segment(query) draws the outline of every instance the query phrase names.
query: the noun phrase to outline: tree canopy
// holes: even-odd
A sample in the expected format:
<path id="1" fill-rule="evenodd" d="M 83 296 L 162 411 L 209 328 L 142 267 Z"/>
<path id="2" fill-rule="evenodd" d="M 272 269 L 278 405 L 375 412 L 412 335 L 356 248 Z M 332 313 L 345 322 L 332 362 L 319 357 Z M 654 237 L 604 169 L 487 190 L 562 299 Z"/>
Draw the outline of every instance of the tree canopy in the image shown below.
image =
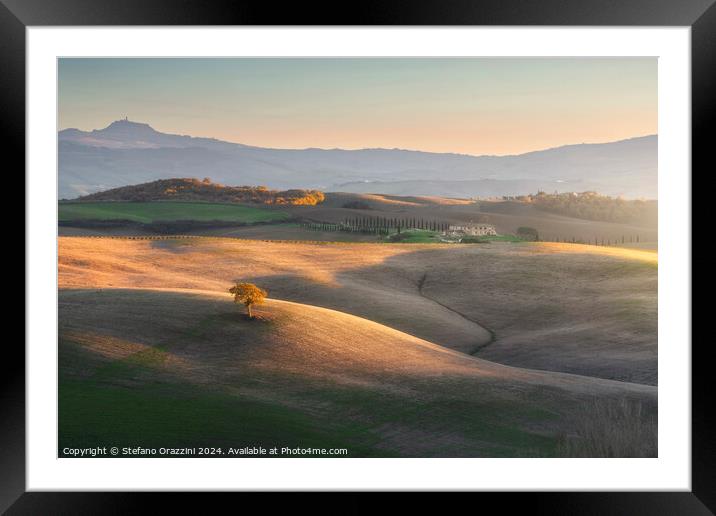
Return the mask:
<path id="1" fill-rule="evenodd" d="M 638 221 L 656 213 L 657 201 L 637 200 L 626 200 L 619 197 L 615 198 L 588 191 L 579 193 L 574 192 L 549 194 L 541 192 L 518 199 L 532 204 L 539 209 L 559 214 L 583 219 L 624 223 Z"/>
<path id="2" fill-rule="evenodd" d="M 234 294 L 234 302 L 238 304 L 242 304 L 246 306 L 249 318 L 253 317 L 251 309 L 252 305 L 258 304 L 262 304 L 268 294 L 266 290 L 262 289 L 254 284 L 237 282 L 234 286 L 229 289 L 229 293 Z"/>

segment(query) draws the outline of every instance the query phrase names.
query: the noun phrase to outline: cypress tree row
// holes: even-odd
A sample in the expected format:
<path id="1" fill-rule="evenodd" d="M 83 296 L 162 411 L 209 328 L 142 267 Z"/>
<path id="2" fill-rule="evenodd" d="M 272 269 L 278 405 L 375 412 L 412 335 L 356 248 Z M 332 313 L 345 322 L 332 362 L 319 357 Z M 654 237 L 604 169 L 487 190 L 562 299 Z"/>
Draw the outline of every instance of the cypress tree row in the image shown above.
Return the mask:
<path id="1" fill-rule="evenodd" d="M 449 228 L 449 223 L 421 218 L 412 217 L 405 219 L 394 217 L 390 218 L 383 216 L 352 216 L 350 217 L 345 217 L 342 222 L 338 223 L 307 221 L 300 223 L 302 228 L 315 231 L 337 231 L 373 234 L 387 235 L 391 233 L 400 233 L 409 229 L 415 229 L 437 231 L 447 231 Z"/>

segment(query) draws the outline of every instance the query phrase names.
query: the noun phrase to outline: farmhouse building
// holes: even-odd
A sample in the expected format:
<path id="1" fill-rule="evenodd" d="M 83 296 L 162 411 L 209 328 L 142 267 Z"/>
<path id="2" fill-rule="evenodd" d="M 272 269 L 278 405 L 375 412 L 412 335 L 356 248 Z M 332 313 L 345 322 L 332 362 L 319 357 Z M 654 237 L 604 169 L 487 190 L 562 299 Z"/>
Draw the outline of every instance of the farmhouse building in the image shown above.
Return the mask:
<path id="1" fill-rule="evenodd" d="M 446 234 L 454 236 L 474 236 L 497 235 L 495 227 L 489 224 L 482 224 L 451 225 L 450 225 Z"/>

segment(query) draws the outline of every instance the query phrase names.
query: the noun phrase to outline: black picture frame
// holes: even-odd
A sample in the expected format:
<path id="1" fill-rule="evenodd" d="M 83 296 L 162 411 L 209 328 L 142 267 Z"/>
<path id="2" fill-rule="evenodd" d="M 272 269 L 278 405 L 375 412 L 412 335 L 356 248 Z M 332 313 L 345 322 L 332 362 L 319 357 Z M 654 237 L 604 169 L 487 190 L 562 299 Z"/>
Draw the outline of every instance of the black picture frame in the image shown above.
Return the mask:
<path id="1" fill-rule="evenodd" d="M 25 170 L 25 28 L 31 26 L 136 25 L 418 25 L 681 26 L 691 26 L 692 74 L 692 170 L 704 169 L 713 161 L 709 128 L 716 112 L 716 0 L 482 0 L 363 0 L 359 2 L 274 3 L 269 1 L 135 0 L 0 0 L 0 123 L 3 133 L 5 163 L 13 163 L 15 170 Z M 694 341 L 692 348 L 692 492 L 593 493 L 484 493 L 467 495 L 498 502 L 503 512 L 519 507 L 546 514 L 710 514 L 716 511 L 716 449 L 713 406 L 709 403 L 711 363 L 707 358 L 709 341 Z M 144 512 L 149 506 L 148 501 L 162 495 L 143 493 L 25 493 L 25 353 L 17 341 L 7 339 L 0 364 L 0 510 L 12 514 L 132 514 Z M 363 495 L 351 494 L 342 501 L 340 513 L 364 512 L 381 503 L 377 494 Z M 313 493 L 291 500 L 292 511 L 303 505 L 312 511 L 332 507 Z M 172 499 L 185 510 L 207 507 L 206 495 L 189 499 L 187 494 L 173 494 Z M 419 493 L 414 499 L 424 508 L 430 507 Z M 700 218 L 698 208 L 693 213 L 694 222 Z M 699 257 L 693 257 L 692 265 L 700 265 Z"/>

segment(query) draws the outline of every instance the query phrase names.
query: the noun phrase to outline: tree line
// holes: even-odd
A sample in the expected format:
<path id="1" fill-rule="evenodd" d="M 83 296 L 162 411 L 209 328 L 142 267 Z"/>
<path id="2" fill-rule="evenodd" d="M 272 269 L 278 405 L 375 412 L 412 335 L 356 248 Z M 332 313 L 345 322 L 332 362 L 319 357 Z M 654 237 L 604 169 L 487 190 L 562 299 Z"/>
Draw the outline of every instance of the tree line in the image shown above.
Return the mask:
<path id="1" fill-rule="evenodd" d="M 390 229 L 383 227 L 358 227 L 350 226 L 340 223 L 314 222 L 301 222 L 301 228 L 313 231 L 334 232 L 343 232 L 378 235 L 386 235 L 390 234 Z"/>
<path id="2" fill-rule="evenodd" d="M 449 228 L 450 224 L 446 222 L 415 217 L 405 218 L 397 218 L 377 216 L 356 216 L 352 217 L 347 217 L 340 223 L 319 222 L 309 221 L 304 222 L 300 225 L 306 229 L 318 231 L 340 231 L 367 234 L 387 235 L 393 233 L 399 234 L 403 231 L 411 229 L 418 229 L 439 232 L 446 232 Z"/>
<path id="3" fill-rule="evenodd" d="M 656 201 L 651 200 L 626 200 L 620 197 L 613 197 L 602 195 L 592 191 L 578 193 L 574 192 L 548 194 L 540 190 L 537 194 L 511 197 L 504 197 L 505 200 L 515 200 L 530 203 L 539 209 L 576 218 L 599 221 L 626 223 L 642 219 L 655 211 L 656 207 Z"/>
<path id="4" fill-rule="evenodd" d="M 417 229 L 435 231 L 448 231 L 450 224 L 446 222 L 415 217 L 403 218 L 395 217 L 373 216 L 356 216 L 352 217 L 346 217 L 343 222 L 343 226 L 360 229 L 369 229 L 380 228 L 399 233 L 407 229 Z"/>

